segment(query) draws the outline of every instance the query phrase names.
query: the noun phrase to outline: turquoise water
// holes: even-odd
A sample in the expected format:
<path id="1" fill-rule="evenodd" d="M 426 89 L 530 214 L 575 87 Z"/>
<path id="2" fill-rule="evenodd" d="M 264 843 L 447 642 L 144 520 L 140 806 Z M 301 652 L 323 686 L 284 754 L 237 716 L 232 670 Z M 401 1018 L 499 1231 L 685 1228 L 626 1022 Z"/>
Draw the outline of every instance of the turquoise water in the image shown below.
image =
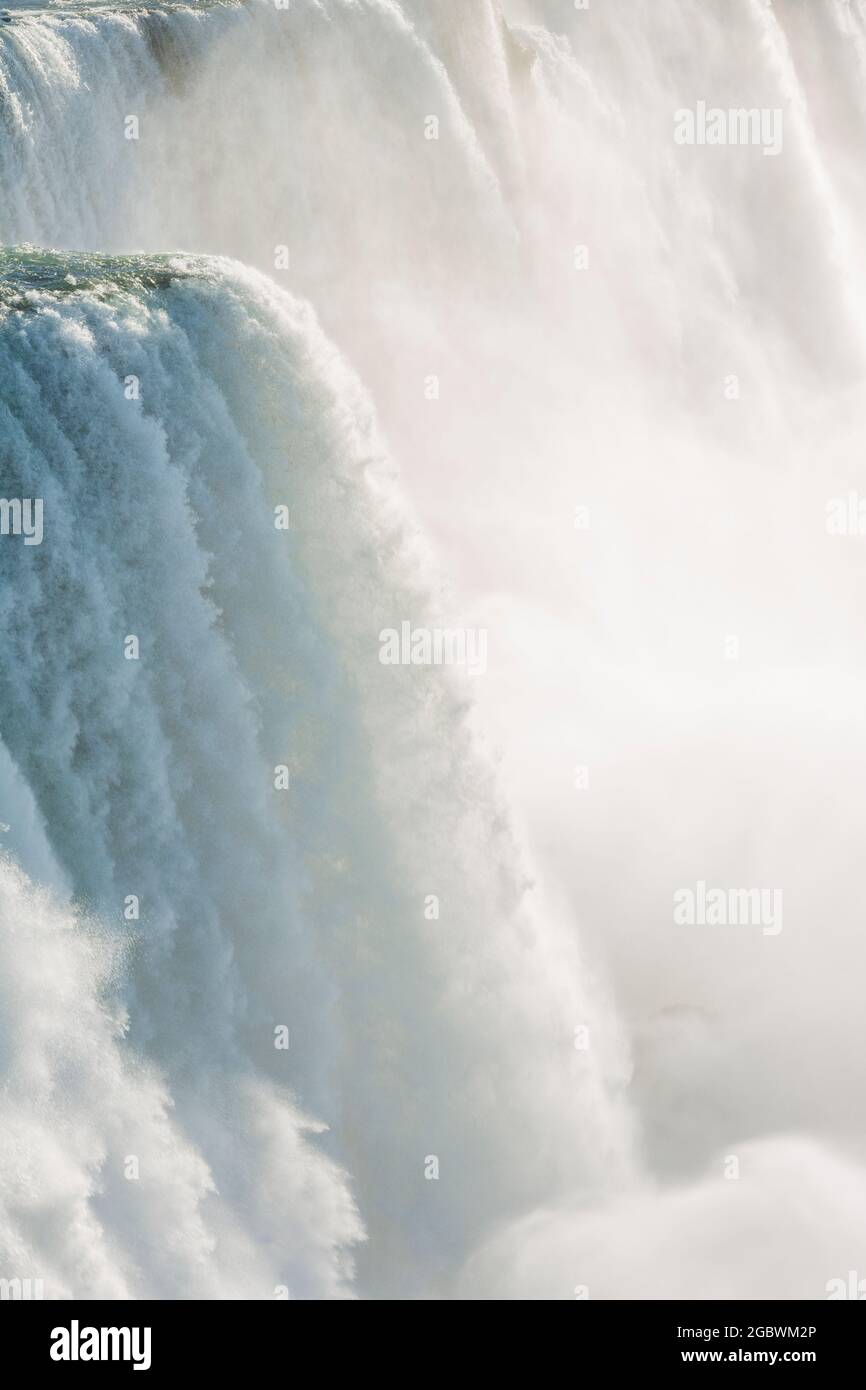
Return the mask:
<path id="1" fill-rule="evenodd" d="M 35 0 L 5 0 L 0 6 L 0 15 L 14 15 L 18 12 L 62 14 L 66 12 L 73 13 L 92 11 L 105 12 L 137 12 L 149 10 L 170 12 L 182 8 L 208 9 L 224 4 L 243 4 L 246 0 L 192 0 L 192 4 L 174 4 L 169 0 L 50 0 L 46 3 Z"/>
<path id="2" fill-rule="evenodd" d="M 58 297 L 83 291 L 103 297 L 119 291 L 133 293 L 167 287 L 177 280 L 192 275 L 207 276 L 207 261 L 167 256 L 103 256 L 85 253 L 60 253 L 34 247 L 0 248 L 0 303 L 23 308 L 27 303 L 21 297 L 33 291 Z"/>

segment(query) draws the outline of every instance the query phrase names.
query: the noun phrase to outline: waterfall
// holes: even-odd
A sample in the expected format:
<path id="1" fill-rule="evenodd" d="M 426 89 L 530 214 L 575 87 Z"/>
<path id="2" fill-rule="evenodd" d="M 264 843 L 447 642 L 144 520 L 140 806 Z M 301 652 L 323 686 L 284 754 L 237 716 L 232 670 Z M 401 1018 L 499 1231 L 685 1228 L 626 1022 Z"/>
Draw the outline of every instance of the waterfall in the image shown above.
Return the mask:
<path id="1" fill-rule="evenodd" d="M 773 744 L 773 679 L 744 674 L 757 715 L 726 756 L 736 673 L 715 655 L 734 631 L 746 652 L 825 671 L 845 657 L 857 600 L 851 571 L 826 570 L 823 498 L 848 485 L 863 398 L 861 190 L 851 151 L 863 150 L 866 19 L 858 4 L 682 3 L 574 6 L 562 0 L 307 0 L 125 5 L 79 2 L 42 8 L 12 2 L 0 31 L 0 458 L 4 499 L 39 499 L 42 536 L 0 538 L 0 1147 L 0 1275 L 39 1278 L 56 1298 L 441 1298 L 618 1296 L 803 1294 L 858 1256 L 849 1233 L 865 1187 L 842 1124 L 808 1101 L 765 1104 L 775 1072 L 756 1064 L 755 1101 L 731 1102 L 749 1039 L 766 1056 L 761 1004 L 779 959 L 799 980 L 813 965 L 795 913 L 799 853 L 755 793 L 741 837 L 725 777 Z M 764 871 L 788 874 L 781 942 L 700 957 L 670 926 L 670 892 L 701 877 Z M 679 148 L 674 113 L 702 101 L 783 112 L 781 149 Z M 465 662 L 383 661 L 383 632 L 465 633 L 484 633 L 486 674 Z M 733 1214 L 719 1164 L 730 1146 L 750 1158 L 755 1184 Z M 747 1256 L 763 1212 L 795 1245 L 755 1273 Z M 827 696 L 818 674 L 802 715 L 820 730 Z M 741 998 L 742 1046 L 714 1018 Z M 710 787 L 695 792 L 679 760 L 685 746 Z M 592 803 L 576 789 L 573 764 L 592 764 Z M 790 1212 L 804 1189 L 817 1215 L 801 1228 Z M 739 1254 L 718 1252 L 728 1222 L 742 1238 Z M 731 74 L 731 49 L 750 55 L 746 78 Z M 705 1085 L 709 1118 L 686 1123 Z M 799 1026 L 800 985 L 780 1033 Z M 862 660 L 842 702 L 856 710 Z M 816 449 L 834 466 L 810 476 Z M 827 620 L 802 630 L 813 603 Z"/>

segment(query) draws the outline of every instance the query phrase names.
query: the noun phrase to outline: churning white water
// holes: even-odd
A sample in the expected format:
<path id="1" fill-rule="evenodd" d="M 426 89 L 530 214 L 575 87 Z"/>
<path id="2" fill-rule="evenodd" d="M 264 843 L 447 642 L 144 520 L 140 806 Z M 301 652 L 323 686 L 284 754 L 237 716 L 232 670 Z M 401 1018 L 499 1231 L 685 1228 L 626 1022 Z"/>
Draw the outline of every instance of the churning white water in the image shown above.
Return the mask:
<path id="1" fill-rule="evenodd" d="M 857 487 L 864 399 L 866 8 L 854 3 L 515 0 L 251 0 L 251 4 L 20 7 L 0 27 L 0 456 L 3 497 L 43 499 L 43 543 L 0 542 L 0 1192 L 0 1277 L 43 1278 L 48 1297 L 490 1297 L 823 1296 L 827 1280 L 866 1263 L 864 1129 L 853 1099 L 866 1083 L 858 882 L 866 684 L 857 539 L 827 534 L 826 502 Z M 697 881 L 782 887 L 786 917 L 778 935 L 673 923 L 671 894 Z M 485 632 L 484 672 L 380 662 L 380 633 L 403 625 Z M 677 144 L 675 112 L 700 104 L 781 112 L 780 146 Z"/>

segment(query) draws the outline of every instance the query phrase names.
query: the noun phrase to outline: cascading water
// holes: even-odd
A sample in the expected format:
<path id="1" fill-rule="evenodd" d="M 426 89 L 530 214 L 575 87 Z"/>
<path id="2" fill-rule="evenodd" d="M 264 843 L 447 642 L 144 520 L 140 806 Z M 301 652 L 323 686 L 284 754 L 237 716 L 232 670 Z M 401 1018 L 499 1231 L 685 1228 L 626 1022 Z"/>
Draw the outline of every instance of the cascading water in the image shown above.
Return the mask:
<path id="1" fill-rule="evenodd" d="M 472 748 L 463 698 L 437 670 L 397 672 L 379 663 L 378 632 L 408 612 L 418 624 L 427 611 L 410 536 L 375 477 L 379 455 L 362 392 L 303 308 L 260 276 L 226 262 L 9 253 L 4 257 L 3 426 L 6 489 L 43 499 L 47 535 L 30 553 L 4 548 L 4 746 L 32 793 L 77 909 L 119 924 L 132 897 L 140 914 L 130 947 L 127 1049 L 157 1063 L 174 1102 L 180 1165 L 197 1163 L 216 1186 L 214 1224 L 230 1223 L 231 1276 L 200 1258 L 204 1182 L 170 1199 L 185 1202 L 178 1258 L 136 1271 L 112 1269 L 106 1288 L 163 1293 L 261 1293 L 286 1283 L 300 1297 L 340 1292 L 359 1227 L 347 1181 L 323 1152 L 349 1165 L 357 1198 L 373 1210 L 379 1248 L 370 1252 L 370 1287 L 389 1289 L 395 1268 L 429 1292 L 488 1219 L 575 1183 L 621 1161 L 622 1137 L 592 1068 L 570 1047 L 575 1021 L 588 1019 L 574 967 L 563 979 L 544 958 L 501 809 Z M 128 1183 L 112 1137 L 100 1135 L 78 1183 L 94 1182 L 112 1222 Z M 150 1175 L 149 1149 L 167 1137 L 137 1134 L 125 1140 L 147 1188 L 166 1182 L 165 1163 Z M 331 1127 L 331 1138 L 311 1145 L 287 1098 L 294 1091 Z M 423 1160 L 429 1154 L 460 1173 L 425 1209 Z M 435 885 L 444 924 L 425 920 L 425 895 Z M 51 1277 L 73 1291 L 75 1272 L 61 1266 Z M 290 530 L 275 529 L 274 509 L 289 507 Z M 273 1046 L 279 1027 L 289 1028 L 289 1049 Z M 138 658 L 124 659 L 129 636 L 141 643 Z M 23 1221 L 12 1194 L 10 1228 Z"/>
<path id="2" fill-rule="evenodd" d="M 693 717 L 668 673 L 691 640 L 699 682 L 715 670 L 701 643 L 736 616 L 744 641 L 761 626 L 748 587 L 772 548 L 768 594 L 845 596 L 815 645 L 829 661 L 845 646 L 852 600 L 844 578 L 820 579 L 813 546 L 737 533 L 742 495 L 797 529 L 800 500 L 778 495 L 774 458 L 785 448 L 799 478 L 831 415 L 838 458 L 855 436 L 862 377 L 861 252 L 850 232 L 863 208 L 844 150 L 829 160 L 821 136 L 840 116 L 798 90 L 798 58 L 812 40 L 811 71 L 838 61 L 840 106 L 863 136 L 866 23 L 860 6 L 828 3 L 809 21 L 791 5 L 740 0 L 721 18 L 699 3 L 573 7 L 561 0 L 293 0 L 286 6 L 249 4 L 11 6 L 0 39 L 0 448 L 3 497 L 43 499 L 42 543 L 0 542 L 0 820 L 8 824 L 0 870 L 0 1274 L 43 1278 L 48 1296 L 129 1297 L 568 1297 L 589 1278 L 596 1294 L 803 1292 L 858 1254 L 846 1232 L 865 1201 L 860 1167 L 815 1140 L 765 1140 L 807 1125 L 794 1106 L 767 1129 L 738 1112 L 732 1137 L 754 1145 L 754 1185 L 734 1216 L 701 1166 L 729 1131 L 635 1135 L 634 1108 L 682 1083 L 676 1067 L 653 1071 L 669 1025 L 655 974 L 688 975 L 629 902 L 629 874 L 613 870 L 604 810 L 584 830 L 582 911 L 614 933 L 608 960 L 589 922 L 579 951 L 563 831 L 576 812 L 558 798 L 580 744 L 609 773 L 643 732 Z M 723 102 L 730 27 L 752 62 L 749 103 L 793 110 L 786 158 L 675 162 L 670 113 L 707 89 Z M 497 646 L 486 682 L 437 666 L 383 665 L 379 634 L 402 625 L 485 628 Z M 752 1271 L 747 1237 L 765 1211 L 784 1230 L 804 1188 L 821 1221 L 771 1268 Z M 632 1024 L 631 979 L 616 957 L 628 954 L 659 1012 L 634 1075 L 606 974 Z M 575 562 L 575 505 L 587 501 L 617 539 Z M 665 876 L 640 860 L 656 804 L 621 840 L 645 890 Z M 719 593 L 705 555 L 735 535 L 742 567 Z M 649 651 L 663 652 L 646 704 L 624 693 Z M 712 388 L 733 372 L 749 386 L 738 414 Z M 755 966 L 713 962 L 720 995 Z M 684 1051 L 701 1053 L 704 1034 L 673 1010 Z M 714 1233 L 731 1223 L 744 1241 L 740 1255 L 721 1254 Z M 531 878 L 525 836 L 541 844 L 546 889 Z M 484 735 L 492 728 L 511 753 L 498 773 Z M 773 237 L 740 237 L 772 205 Z M 706 507 L 691 535 L 678 535 L 682 509 Z M 674 1172 L 692 1185 L 660 1193 L 653 1182 Z"/>

